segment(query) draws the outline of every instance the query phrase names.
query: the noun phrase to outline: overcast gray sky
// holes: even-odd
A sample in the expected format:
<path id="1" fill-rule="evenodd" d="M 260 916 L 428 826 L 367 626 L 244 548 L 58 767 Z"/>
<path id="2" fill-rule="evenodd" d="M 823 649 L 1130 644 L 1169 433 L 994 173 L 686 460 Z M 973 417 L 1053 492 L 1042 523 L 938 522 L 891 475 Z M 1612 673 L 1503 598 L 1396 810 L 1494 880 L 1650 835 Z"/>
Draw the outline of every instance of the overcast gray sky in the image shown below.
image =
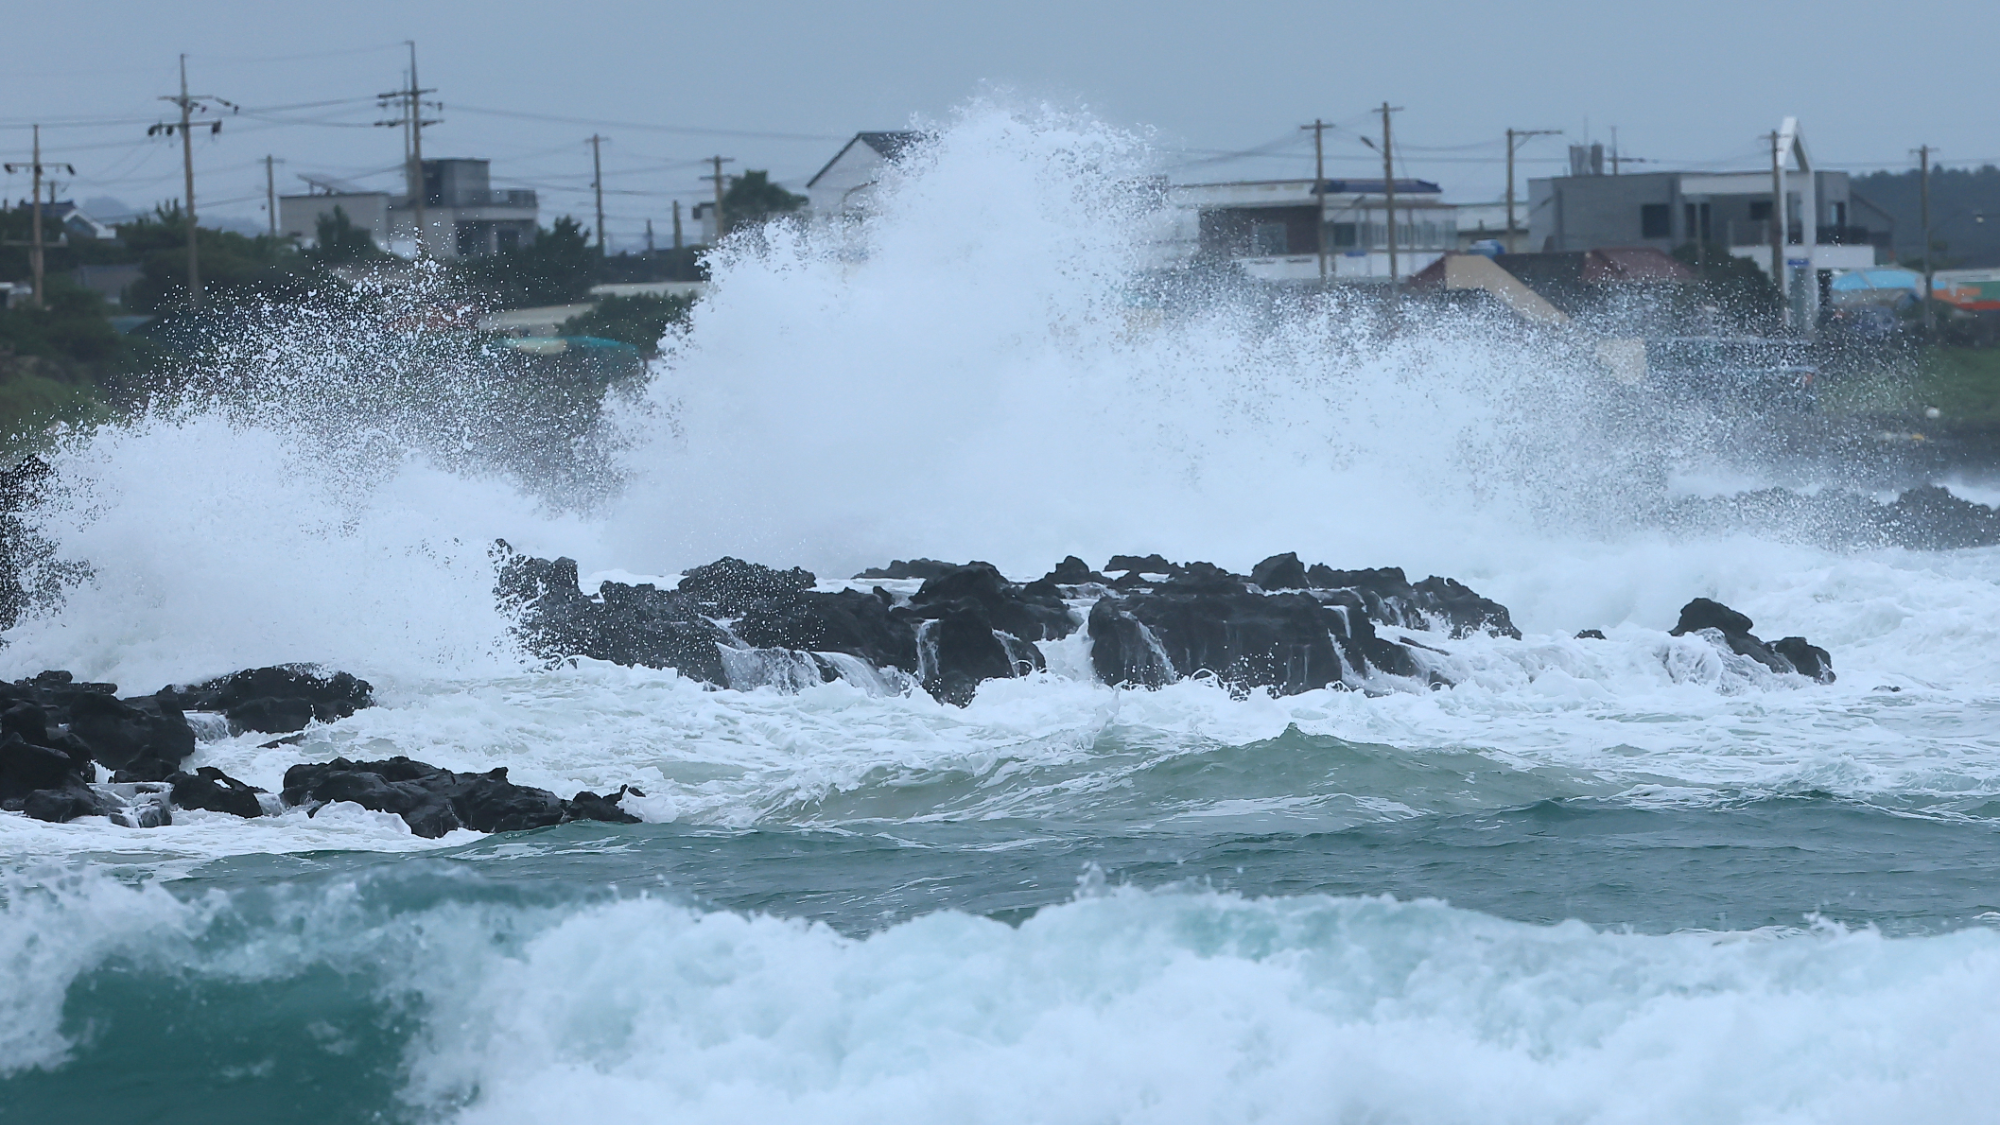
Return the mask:
<path id="1" fill-rule="evenodd" d="M 1946 164 L 2000 162 L 2000 130 L 1990 96 L 2000 17 L 1995 0 L 1620 3 L 1573 0 L 1179 4 L 1026 0 L 976 6 L 859 0 L 836 3 L 667 4 L 620 0 L 459 4 L 380 0 L 185 0 L 172 4 L 69 0 L 10 6 L 0 20 L 11 44 L 0 80 L 0 144 L 9 160 L 26 157 L 29 122 L 44 121 L 45 158 L 76 164 L 75 198 L 113 196 L 141 208 L 179 193 L 178 145 L 145 136 L 176 86 L 176 55 L 188 52 L 193 91 L 229 97 L 246 111 L 196 148 L 203 214 L 262 222 L 264 155 L 279 158 L 281 192 L 310 172 L 393 188 L 402 146 L 398 131 L 368 126 L 379 116 L 370 96 L 402 82 L 405 38 L 417 40 L 422 81 L 444 102 L 443 123 L 426 132 L 426 155 L 490 157 L 497 185 L 540 189 L 545 216 L 589 213 L 589 134 L 603 133 L 613 243 L 635 245 L 647 217 L 664 229 L 672 199 L 700 199 L 698 158 L 719 152 L 797 188 L 855 131 L 939 118 L 986 89 L 1088 108 L 1114 124 L 1149 130 L 1177 179 L 1264 178 L 1311 174 L 1310 140 L 1295 127 L 1316 117 L 1371 131 L 1370 106 L 1394 102 L 1404 172 L 1440 181 L 1455 200 L 1498 198 L 1506 127 L 1564 129 L 1523 151 L 1522 178 L 1555 169 L 1568 140 L 1617 138 L 1624 153 L 1674 167 L 1758 167 L 1758 135 L 1796 113 L 1822 165 L 1860 171 L 1907 165 L 1917 143 L 1938 145 Z M 1330 173 L 1367 174 L 1379 159 L 1347 133 L 1329 138 Z M 18 175 L 0 186 L 6 199 L 26 195 Z M 1188 163 L 1246 149 L 1259 153 L 1238 160 Z"/>

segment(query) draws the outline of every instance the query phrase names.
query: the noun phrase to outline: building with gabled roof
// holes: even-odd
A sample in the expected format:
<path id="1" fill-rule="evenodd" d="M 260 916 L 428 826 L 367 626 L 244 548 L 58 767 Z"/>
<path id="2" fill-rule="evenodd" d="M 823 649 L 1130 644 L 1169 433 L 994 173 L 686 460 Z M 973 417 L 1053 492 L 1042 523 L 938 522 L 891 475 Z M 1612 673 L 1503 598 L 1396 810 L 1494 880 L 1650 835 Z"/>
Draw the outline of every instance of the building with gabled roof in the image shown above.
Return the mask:
<path id="1" fill-rule="evenodd" d="M 865 210 L 869 196 L 885 168 L 928 135 L 918 131 L 866 131 L 855 134 L 828 163 L 807 182 L 806 189 L 810 207 L 815 216 L 823 218 Z"/>

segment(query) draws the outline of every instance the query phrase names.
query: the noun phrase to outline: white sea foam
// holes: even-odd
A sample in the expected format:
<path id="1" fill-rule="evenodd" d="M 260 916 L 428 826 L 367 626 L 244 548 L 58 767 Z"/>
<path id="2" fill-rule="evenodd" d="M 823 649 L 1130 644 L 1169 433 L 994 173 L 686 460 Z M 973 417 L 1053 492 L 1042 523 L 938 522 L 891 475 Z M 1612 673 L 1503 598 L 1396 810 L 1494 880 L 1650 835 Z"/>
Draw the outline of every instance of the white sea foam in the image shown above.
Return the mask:
<path id="1" fill-rule="evenodd" d="M 700 911 L 655 897 L 559 908 L 450 903 L 385 913 L 343 885 L 281 897 L 257 931 L 235 937 L 237 908 L 222 895 L 182 904 L 157 889 L 99 881 L 0 897 L 0 967 L 32 987 L 0 991 L 0 1073 L 53 1065 L 89 1045 L 64 1034 L 60 999 L 71 982 L 114 957 L 187 981 L 274 981 L 329 966 L 355 987 L 416 999 L 405 1099 L 466 1124 L 545 1121 L 584 1104 L 606 1118 L 759 1121 L 800 1114 L 821 1121 L 1455 1121 L 1812 1122 L 1982 1119 L 2000 1084 L 1986 1061 L 2000 1045 L 2000 1014 L 1973 1000 L 2000 988 L 2000 936 L 1983 929 L 1899 940 L 1822 924 L 1796 930 L 1644 936 L 1506 922 L 1436 903 L 1306 896 L 1265 901 L 1189 891 L 1094 890 L 1015 927 L 945 911 L 855 939 L 796 921 Z"/>

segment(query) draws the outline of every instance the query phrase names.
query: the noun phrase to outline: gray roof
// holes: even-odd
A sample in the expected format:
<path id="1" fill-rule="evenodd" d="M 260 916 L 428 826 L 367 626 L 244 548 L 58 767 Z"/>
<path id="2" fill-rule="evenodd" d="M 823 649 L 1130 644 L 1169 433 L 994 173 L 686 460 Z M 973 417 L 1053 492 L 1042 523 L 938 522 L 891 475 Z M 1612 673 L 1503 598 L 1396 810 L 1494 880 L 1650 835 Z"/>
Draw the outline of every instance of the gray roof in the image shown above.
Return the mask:
<path id="1" fill-rule="evenodd" d="M 864 144 L 887 160 L 894 160 L 927 135 L 918 131 L 864 131 L 856 134 L 807 183 L 808 190 L 856 144 Z"/>

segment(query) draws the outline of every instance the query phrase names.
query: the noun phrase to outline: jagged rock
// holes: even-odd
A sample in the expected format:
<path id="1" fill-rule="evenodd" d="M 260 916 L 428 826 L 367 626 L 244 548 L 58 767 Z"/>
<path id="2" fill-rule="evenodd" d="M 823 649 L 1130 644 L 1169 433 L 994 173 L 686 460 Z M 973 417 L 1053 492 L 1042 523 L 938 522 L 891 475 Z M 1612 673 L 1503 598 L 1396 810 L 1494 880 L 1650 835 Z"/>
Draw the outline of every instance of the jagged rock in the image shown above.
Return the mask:
<path id="1" fill-rule="evenodd" d="M 84 816 L 108 815 L 110 811 L 107 801 L 85 782 L 76 778 L 65 778 L 60 784 L 38 789 L 28 794 L 22 802 L 19 810 L 33 819 L 55 823 L 65 823 Z"/>
<path id="2" fill-rule="evenodd" d="M 1159 574 L 1171 577 L 1178 574 L 1181 568 L 1165 559 L 1156 552 L 1142 557 L 1130 555 L 1113 555 L 1104 568 L 1106 572 L 1121 571 L 1131 574 Z"/>
<path id="3" fill-rule="evenodd" d="M 662 591 L 650 584 L 604 583 L 595 597 L 584 595 L 579 588 L 576 562 L 571 559 L 541 560 L 517 554 L 503 541 L 496 542 L 496 596 L 518 615 L 517 634 L 531 651 L 551 660 L 580 656 L 621 664 L 675 669 L 688 677 L 719 685 L 727 682 L 719 648 L 730 636 L 705 615 L 697 601 L 676 591 Z"/>
<path id="4" fill-rule="evenodd" d="M 1254 584 L 1268 591 L 1305 589 L 1308 584 L 1306 569 L 1294 552 L 1288 552 L 1265 559 L 1253 568 L 1250 577 Z"/>
<path id="5" fill-rule="evenodd" d="M 956 564 L 925 558 L 909 560 L 894 560 L 886 567 L 867 569 L 853 576 L 857 580 L 928 580 L 937 577 L 955 568 Z"/>
<path id="6" fill-rule="evenodd" d="M 1575 633 L 1575 639 L 1584 639 L 1605 640 L 1606 636 L 1601 630 L 1595 629 L 1585 629 Z"/>
<path id="7" fill-rule="evenodd" d="M 1085 562 L 1076 556 L 1072 555 L 1067 557 L 1034 585 L 1048 584 L 1053 585 L 1061 585 L 1108 584 L 1108 579 L 1103 575 L 1090 569 Z"/>
<path id="8" fill-rule="evenodd" d="M 115 781 L 159 781 L 174 770 L 194 750 L 195 737 L 180 709 L 169 699 L 154 697 L 116 698 L 116 684 L 76 682 L 69 672 L 48 671 L 33 678 L 0 685 L 0 707 L 16 716 L 8 729 L 31 742 L 77 754 L 115 771 Z M 66 734 L 53 732 L 67 726 Z"/>
<path id="9" fill-rule="evenodd" d="M 1829 654 L 1800 637 L 1786 637 L 1776 645 L 1768 645 L 1751 633 L 1754 623 L 1748 616 L 1712 599 L 1697 597 L 1684 606 L 1670 635 L 1676 636 L 1713 631 L 1730 651 L 1754 660 L 1776 673 L 1799 673 L 1822 683 L 1831 683 L 1835 679 Z"/>
<path id="10" fill-rule="evenodd" d="M 258 795 L 262 790 L 230 777 L 217 768 L 204 766 L 192 773 L 176 772 L 167 779 L 171 786 L 171 802 L 181 808 L 221 812 L 244 818 L 254 818 L 264 814 Z"/>
<path id="11" fill-rule="evenodd" d="M 1797 672 L 1820 683 L 1831 683 L 1835 681 L 1830 654 L 1824 649 L 1810 644 L 1804 637 L 1788 636 L 1770 644 L 1771 649 L 1792 664 Z"/>
<path id="12" fill-rule="evenodd" d="M 815 652 L 836 652 L 854 656 L 878 668 L 893 667 L 914 675 L 918 670 L 916 632 L 907 614 L 893 613 L 891 599 L 878 587 L 875 594 L 849 590 L 830 593 L 806 592 L 785 603 L 768 602 L 749 608 L 733 627 L 739 639 L 752 646 Z"/>
<path id="13" fill-rule="evenodd" d="M 168 702 L 179 709 L 220 712 L 227 716 L 233 730 L 276 734 L 302 730 L 313 720 L 327 723 L 352 716 L 357 710 L 373 706 L 372 685 L 345 672 L 322 675 L 322 670 L 306 665 L 285 665 L 244 670 L 197 685 L 163 688 L 154 698 Z"/>
<path id="14" fill-rule="evenodd" d="M 347 800 L 368 809 L 398 814 L 418 837 L 437 838 L 462 827 L 484 832 L 513 831 L 552 826 L 571 819 L 604 820 L 615 808 L 616 799 L 581 793 L 587 800 L 567 803 L 546 790 L 517 785 L 508 781 L 506 766 L 475 774 L 461 774 L 399 756 L 388 760 L 356 762 L 341 757 L 327 763 L 303 763 L 289 768 L 285 775 L 281 800 L 288 806 L 311 805 L 313 811 L 325 803 Z"/>
<path id="15" fill-rule="evenodd" d="M 1360 594 L 1369 616 L 1380 623 L 1427 631 L 1441 622 L 1453 638 L 1462 638 L 1477 630 L 1518 639 L 1521 635 L 1505 606 L 1486 598 L 1453 579 L 1434 576 L 1412 585 L 1401 568 L 1394 567 L 1339 571 L 1317 563 L 1307 570 L 1306 585 L 1314 589 L 1348 589 Z"/>
<path id="16" fill-rule="evenodd" d="M 575 821 L 587 820 L 600 822 L 625 824 L 640 823 L 640 818 L 622 809 L 619 803 L 627 793 L 637 796 L 644 795 L 630 786 L 621 786 L 615 794 L 602 795 L 589 791 L 579 791 L 567 804 L 568 819 Z"/>
<path id="17" fill-rule="evenodd" d="M 1024 587 L 1007 581 L 991 563 L 973 562 L 926 581 L 911 601 L 910 610 L 918 619 L 936 619 L 974 604 L 983 610 L 992 627 L 1027 641 L 1062 639 L 1075 631 L 1078 623 L 1053 585 L 1032 584 Z"/>
<path id="18" fill-rule="evenodd" d="M 1404 647 L 1377 637 L 1357 598 L 1343 591 L 1322 598 L 1308 593 L 1266 594 L 1247 590 L 1239 580 L 1204 564 L 1190 564 L 1182 576 L 1149 593 L 1099 599 L 1088 618 L 1094 669 L 1106 683 L 1154 687 L 1170 681 L 1207 672 L 1237 691 L 1266 686 L 1288 695 L 1345 682 L 1349 673 L 1373 669 L 1399 675 L 1414 675 L 1418 666 Z"/>
<path id="19" fill-rule="evenodd" d="M 721 560 L 688 570 L 676 590 L 713 617 L 736 617 L 758 605 L 769 602 L 787 603 L 814 586 L 817 577 L 799 568 L 783 571 L 725 556 Z"/>

